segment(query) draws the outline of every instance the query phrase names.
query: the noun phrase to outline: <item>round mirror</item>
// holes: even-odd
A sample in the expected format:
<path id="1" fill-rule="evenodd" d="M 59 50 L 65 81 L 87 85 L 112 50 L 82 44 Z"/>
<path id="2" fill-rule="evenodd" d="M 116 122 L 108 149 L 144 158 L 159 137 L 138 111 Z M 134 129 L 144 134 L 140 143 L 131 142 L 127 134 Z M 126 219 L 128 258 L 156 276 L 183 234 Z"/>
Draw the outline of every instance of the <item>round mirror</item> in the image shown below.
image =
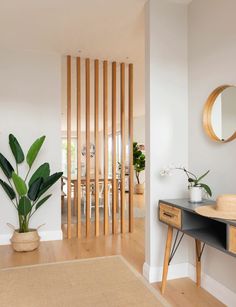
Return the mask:
<path id="1" fill-rule="evenodd" d="M 215 141 L 222 142 L 227 142 L 231 141 L 236 138 L 236 86 L 225 85 L 219 87 L 213 91 L 206 102 L 204 109 L 204 115 L 203 120 L 204 128 L 209 137 Z"/>

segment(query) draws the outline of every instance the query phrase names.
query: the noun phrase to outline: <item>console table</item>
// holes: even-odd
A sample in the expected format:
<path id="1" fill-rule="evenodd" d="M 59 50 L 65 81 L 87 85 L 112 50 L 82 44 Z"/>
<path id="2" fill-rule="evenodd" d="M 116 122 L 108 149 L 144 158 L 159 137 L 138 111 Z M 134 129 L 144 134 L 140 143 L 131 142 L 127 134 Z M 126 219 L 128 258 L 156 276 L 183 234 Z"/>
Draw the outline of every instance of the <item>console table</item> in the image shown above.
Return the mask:
<path id="1" fill-rule="evenodd" d="M 202 216 L 195 212 L 196 207 L 207 205 L 215 202 L 207 200 L 200 203 L 190 203 L 188 199 L 174 199 L 172 200 L 159 200 L 158 215 L 160 221 L 168 225 L 168 229 L 166 243 L 161 290 L 162 294 L 164 294 L 167 279 L 168 267 L 178 248 L 184 235 L 189 235 L 195 239 L 196 251 L 196 283 L 198 287 L 200 287 L 201 281 L 201 257 L 206 244 L 232 256 L 236 256 L 236 221 L 233 221 L 206 217 Z M 173 246 L 172 245 L 173 229 L 177 229 L 177 231 Z"/>

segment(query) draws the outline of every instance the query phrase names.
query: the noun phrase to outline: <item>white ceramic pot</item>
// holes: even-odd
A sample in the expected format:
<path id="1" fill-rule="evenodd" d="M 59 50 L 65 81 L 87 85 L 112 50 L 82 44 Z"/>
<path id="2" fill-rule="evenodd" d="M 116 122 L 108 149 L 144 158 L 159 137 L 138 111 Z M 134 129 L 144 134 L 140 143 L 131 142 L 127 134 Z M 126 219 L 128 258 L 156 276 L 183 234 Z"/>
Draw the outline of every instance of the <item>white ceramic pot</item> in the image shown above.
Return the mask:
<path id="1" fill-rule="evenodd" d="M 194 202 L 192 203 L 197 202 L 195 203 L 199 202 L 202 202 L 202 188 L 200 187 L 190 187 L 189 191 L 190 195 L 190 202 Z"/>

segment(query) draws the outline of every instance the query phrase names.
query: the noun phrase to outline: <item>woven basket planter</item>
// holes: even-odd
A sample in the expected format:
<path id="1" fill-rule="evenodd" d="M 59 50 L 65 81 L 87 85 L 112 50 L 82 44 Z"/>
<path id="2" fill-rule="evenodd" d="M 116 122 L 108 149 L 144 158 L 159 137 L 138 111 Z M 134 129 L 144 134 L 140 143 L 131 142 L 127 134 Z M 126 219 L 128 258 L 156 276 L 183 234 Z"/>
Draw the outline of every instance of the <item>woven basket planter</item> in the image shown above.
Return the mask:
<path id="1" fill-rule="evenodd" d="M 19 233 L 18 230 L 15 230 L 11 239 L 12 246 L 15 251 L 20 252 L 25 252 L 32 251 L 38 248 L 40 243 L 40 238 L 36 229 L 31 229 L 29 232 L 25 233 Z"/>
<path id="2" fill-rule="evenodd" d="M 135 187 L 135 194 L 144 194 L 144 184 L 136 184 Z"/>

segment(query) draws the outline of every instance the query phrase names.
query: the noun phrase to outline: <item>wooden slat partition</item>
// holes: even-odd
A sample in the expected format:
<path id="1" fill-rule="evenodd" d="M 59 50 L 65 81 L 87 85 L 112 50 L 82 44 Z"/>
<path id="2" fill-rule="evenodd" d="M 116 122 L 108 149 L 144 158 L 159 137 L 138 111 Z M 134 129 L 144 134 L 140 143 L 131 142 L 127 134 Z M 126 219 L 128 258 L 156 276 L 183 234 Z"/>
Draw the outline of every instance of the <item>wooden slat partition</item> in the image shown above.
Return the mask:
<path id="1" fill-rule="evenodd" d="M 85 70 L 82 69 L 83 63 L 80 57 L 76 57 L 76 83 L 72 82 L 72 60 L 71 56 L 67 56 L 67 173 L 68 177 L 67 194 L 67 237 L 72 238 L 72 207 L 71 184 L 75 182 L 74 191 L 74 200 L 73 204 L 77 207 L 77 223 L 76 234 L 78 238 L 82 238 L 82 233 L 81 200 L 83 195 L 81 185 L 85 184 L 85 190 L 86 194 L 85 199 L 85 214 L 86 236 L 89 237 L 91 233 L 91 206 L 94 214 L 94 203 L 95 205 L 95 236 L 99 236 L 102 231 L 100 229 L 100 219 L 99 206 L 102 200 L 104 201 L 104 220 L 103 231 L 105 235 L 109 234 L 110 225 L 109 214 L 111 206 L 112 220 L 111 219 L 112 228 L 112 233 L 116 235 L 119 227 L 121 233 L 129 232 L 133 232 L 133 181 L 134 177 L 133 168 L 133 64 L 128 64 L 128 76 L 126 79 L 126 72 L 127 64 L 112 62 L 110 75 L 110 66 L 106 60 L 102 62 L 102 90 L 100 86 L 100 63 L 98 59 L 93 61 L 94 76 L 94 87 L 91 89 L 90 70 L 90 59 L 85 59 Z M 77 119 L 76 126 L 77 150 L 77 180 L 71 179 L 72 167 L 72 104 L 74 100 L 73 92 L 75 92 L 76 114 Z M 129 159 L 129 168 L 130 172 L 129 181 L 129 205 L 128 210 L 129 216 L 127 229 L 125 217 L 126 198 L 125 187 L 125 167 L 127 157 Z M 100 114 L 100 96 L 102 96 L 103 120 L 103 157 L 99 155 L 101 146 L 99 134 Z M 94 129 L 95 157 L 90 157 L 91 133 L 91 109 L 94 105 Z M 121 152 L 119 152 L 119 158 L 121 154 L 120 178 L 117 177 L 117 164 L 119 160 L 117 154 L 117 123 L 120 127 L 121 141 Z M 82 97 L 85 101 L 85 139 L 86 155 L 82 147 L 82 108 L 83 104 Z M 85 154 L 86 170 L 86 178 L 84 179 L 81 174 L 82 162 L 81 164 L 82 154 Z M 120 91 L 120 120 L 117 122 L 117 91 Z M 95 173 L 95 178 L 91 177 L 91 159 L 94 159 Z M 102 158 L 103 160 L 103 178 L 100 178 L 99 172 Z M 100 192 L 100 182 L 104 183 L 103 195 L 101 199 L 99 198 Z M 126 156 L 126 144 L 130 144 L 129 157 Z M 91 90 L 94 91 L 94 104 L 91 105 Z M 91 196 L 91 189 L 93 185 L 95 188 L 95 197 Z M 111 99 L 111 119 L 109 116 L 109 99 Z M 120 79 L 117 83 L 117 67 L 120 72 Z M 112 153 L 109 152 L 110 144 L 112 140 Z M 128 87 L 128 101 L 126 98 L 126 90 Z M 119 226 L 117 219 L 118 213 L 120 216 Z M 126 115 L 128 115 L 128 124 L 126 125 Z M 76 90 L 73 89 L 73 84 L 76 84 Z M 112 168 L 110 175 L 109 168 L 110 164 Z M 126 114 L 126 107 L 128 107 L 128 114 Z M 112 202 L 110 202 L 110 192 L 111 194 Z M 120 183 L 120 190 L 117 184 Z M 111 89 L 109 88 L 110 84 L 111 80 Z M 111 157 L 112 161 L 108 161 Z"/>
<path id="2" fill-rule="evenodd" d="M 86 97 L 86 147 L 86 236 L 88 237 L 90 234 L 90 188 L 91 190 L 90 183 L 90 60 L 86 58 L 86 83 L 85 81 L 86 87 L 85 91 Z"/>
<path id="3" fill-rule="evenodd" d="M 99 61 L 95 59 L 94 66 L 94 117 L 94 121 L 95 125 L 94 129 L 95 133 L 95 235 L 99 237 Z"/>
<path id="4" fill-rule="evenodd" d="M 133 174 L 134 170 L 133 169 L 133 64 L 129 64 L 129 169 L 130 173 L 129 178 L 129 232 L 133 232 L 133 218 L 134 220 L 133 213 L 133 194 L 134 186 L 133 179 L 134 181 Z"/>
<path id="5" fill-rule="evenodd" d="M 123 62 L 120 66 L 120 89 L 121 109 L 121 116 L 120 120 L 121 124 L 121 192 L 120 190 L 121 198 L 121 212 L 120 216 L 121 226 L 121 233 L 125 233 L 125 204 L 126 200 L 125 195 L 125 161 L 126 163 L 125 150 L 126 143 L 125 140 L 125 65 Z"/>
<path id="6" fill-rule="evenodd" d="M 76 60 L 76 64 L 77 70 L 76 68 L 77 82 L 77 187 L 74 188 L 77 190 L 76 197 L 77 195 L 77 199 L 74 201 L 77 201 L 77 237 L 81 239 L 81 60 L 78 56 Z"/>
<path id="7" fill-rule="evenodd" d="M 71 237 L 71 56 L 67 56 L 67 238 L 70 239 Z"/>
<path id="8" fill-rule="evenodd" d="M 104 145 L 104 233 L 106 236 L 109 232 L 109 226 L 108 205 L 108 62 L 104 60 L 103 65 L 103 125 Z"/>
<path id="9" fill-rule="evenodd" d="M 116 152 L 117 148 L 116 143 L 116 132 L 117 126 L 116 128 L 117 123 L 116 118 L 117 114 L 116 105 L 116 70 L 117 66 L 115 61 L 112 64 L 112 231 L 114 235 L 117 231 L 116 207 L 117 205 L 117 181 L 116 177 L 117 163 Z"/>

